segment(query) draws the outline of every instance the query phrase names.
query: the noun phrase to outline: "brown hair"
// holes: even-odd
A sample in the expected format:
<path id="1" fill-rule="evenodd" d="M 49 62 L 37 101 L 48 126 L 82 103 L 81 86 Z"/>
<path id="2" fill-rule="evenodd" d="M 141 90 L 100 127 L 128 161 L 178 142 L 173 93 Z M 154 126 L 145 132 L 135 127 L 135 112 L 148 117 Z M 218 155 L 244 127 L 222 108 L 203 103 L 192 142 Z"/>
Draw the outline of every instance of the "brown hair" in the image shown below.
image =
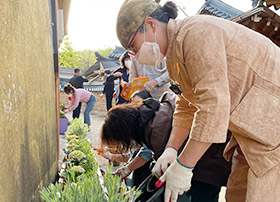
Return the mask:
<path id="1" fill-rule="evenodd" d="M 71 91 L 75 92 L 75 87 L 74 87 L 69 83 L 64 86 L 64 91 L 66 94 L 71 92 Z"/>
<path id="2" fill-rule="evenodd" d="M 135 146 L 135 142 L 141 145 L 140 136 L 141 130 L 139 126 L 139 109 L 143 103 L 141 102 L 134 103 L 124 104 L 113 106 L 107 113 L 104 123 L 102 127 L 100 139 L 100 145 L 103 147 L 107 146 L 113 148 L 120 153 L 131 150 Z"/>

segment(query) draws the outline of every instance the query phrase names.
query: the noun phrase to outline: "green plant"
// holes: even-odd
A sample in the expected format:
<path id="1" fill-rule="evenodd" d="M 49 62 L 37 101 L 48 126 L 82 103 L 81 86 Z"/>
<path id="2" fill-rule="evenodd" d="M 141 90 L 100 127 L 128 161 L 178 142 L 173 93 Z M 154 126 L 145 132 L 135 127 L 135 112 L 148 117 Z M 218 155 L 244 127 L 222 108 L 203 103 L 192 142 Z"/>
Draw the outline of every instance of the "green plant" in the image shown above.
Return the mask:
<path id="1" fill-rule="evenodd" d="M 64 153 L 67 155 L 76 148 L 78 147 L 78 145 L 74 143 L 70 143 L 72 144 L 69 144 L 66 146 L 67 150 L 68 151 Z"/>
<path id="2" fill-rule="evenodd" d="M 66 140 L 69 142 L 74 139 L 77 139 L 79 137 L 76 135 L 68 135 L 67 137 L 66 135 Z"/>
<path id="3" fill-rule="evenodd" d="M 65 178 L 65 184 L 60 183 L 51 184 L 40 192 L 41 198 L 47 202 L 96 202 L 94 201 L 103 202 L 133 202 L 141 194 L 135 191 L 135 187 L 129 190 L 126 186 L 123 186 L 120 178 L 116 176 L 112 175 L 112 165 L 109 166 L 104 176 L 102 176 L 97 163 L 95 159 L 96 153 L 92 151 L 91 143 L 85 138 L 87 131 L 87 127 L 80 119 L 76 119 L 71 123 L 71 127 L 68 128 L 66 138 L 68 142 L 67 150 L 63 149 L 68 157 L 66 162 L 67 168 L 65 173 L 60 173 L 61 177 Z M 103 181 L 100 179 L 103 178 Z"/>
<path id="4" fill-rule="evenodd" d="M 82 159 L 86 157 L 86 156 L 82 151 L 76 150 L 74 151 L 73 151 L 69 154 L 69 158 L 73 160 L 81 161 Z"/>
<path id="5" fill-rule="evenodd" d="M 64 104 L 60 104 L 60 109 L 65 109 L 65 105 Z"/>
<path id="6" fill-rule="evenodd" d="M 64 37 L 63 42 L 60 49 L 59 50 L 59 66 L 61 66 L 67 68 L 79 68 L 81 64 L 80 62 L 80 58 L 78 52 L 74 50 L 74 49 L 72 46 L 72 42 L 69 41 L 69 37 Z"/>
<path id="7" fill-rule="evenodd" d="M 88 132 L 88 128 L 86 124 L 83 123 L 82 119 L 76 119 L 78 118 L 74 119 L 71 123 L 71 124 L 68 128 L 65 134 L 67 135 L 65 136 L 75 135 L 79 136 L 81 138 L 85 138 Z"/>
<path id="8" fill-rule="evenodd" d="M 118 177 L 112 175 L 112 167 L 110 167 L 104 176 L 104 184 L 101 184 L 99 176 L 97 173 L 97 166 L 92 172 L 85 174 L 80 175 L 77 179 L 75 183 L 71 182 L 68 180 L 63 188 L 62 184 L 52 184 L 45 188 L 40 192 L 41 198 L 47 202 L 98 202 L 133 202 L 141 194 L 138 192 L 133 188 L 129 190 L 126 186 L 121 186 L 121 179 Z"/>
<path id="9" fill-rule="evenodd" d="M 85 173 L 85 169 L 83 167 L 79 166 L 72 166 L 71 163 L 68 167 L 67 165 L 67 171 L 64 173 L 60 173 L 59 175 L 67 180 L 67 182 L 71 182 L 75 183 L 81 174 Z"/>
<path id="10" fill-rule="evenodd" d="M 60 118 L 66 118 L 65 113 L 64 111 L 60 110 Z"/>

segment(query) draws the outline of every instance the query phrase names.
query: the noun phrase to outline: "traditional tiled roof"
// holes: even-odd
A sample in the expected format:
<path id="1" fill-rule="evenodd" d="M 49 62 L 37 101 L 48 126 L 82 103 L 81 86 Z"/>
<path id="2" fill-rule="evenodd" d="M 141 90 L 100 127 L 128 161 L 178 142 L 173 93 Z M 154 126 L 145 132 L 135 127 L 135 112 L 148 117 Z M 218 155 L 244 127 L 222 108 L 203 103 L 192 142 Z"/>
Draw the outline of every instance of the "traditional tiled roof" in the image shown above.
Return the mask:
<path id="1" fill-rule="evenodd" d="M 95 52 L 96 57 L 97 61 L 97 62 L 90 67 L 85 73 L 85 76 L 88 76 L 93 74 L 100 70 L 102 71 L 106 69 L 110 69 L 119 67 L 120 66 L 119 61 L 120 60 L 116 59 L 107 58 L 101 55 L 97 52 Z"/>
<path id="2" fill-rule="evenodd" d="M 235 17 L 230 21 L 236 22 L 248 27 L 266 36 L 272 40 L 276 45 L 280 46 L 280 16 L 276 13 L 270 9 L 264 6 L 260 6 L 262 7 L 253 8 L 253 9 Z"/>
<path id="3" fill-rule="evenodd" d="M 273 6 L 274 6 L 274 9 L 277 10 L 280 8 L 280 0 L 265 0 L 265 2 L 268 7 Z M 252 0 L 252 6 L 255 7 L 257 6 L 260 1 L 261 0 Z"/>
<path id="4" fill-rule="evenodd" d="M 219 0 L 206 0 L 204 4 L 201 8 L 198 13 L 201 14 L 205 14 L 214 15 L 225 19 L 229 19 L 234 17 L 242 13 L 243 12 Z"/>
<path id="5" fill-rule="evenodd" d="M 280 7 L 280 0 L 266 0 L 266 3 L 268 7 L 270 6 L 274 6 L 275 10 L 278 10 Z"/>
<path id="6" fill-rule="evenodd" d="M 116 46 L 114 51 L 113 51 L 109 53 L 108 54 L 109 57 L 115 59 L 119 59 L 122 54 L 126 51 L 123 47 L 117 46 Z"/>
<path id="7" fill-rule="evenodd" d="M 74 72 L 74 69 L 72 68 L 59 67 L 59 70 L 60 74 L 72 74 L 73 76 Z"/>

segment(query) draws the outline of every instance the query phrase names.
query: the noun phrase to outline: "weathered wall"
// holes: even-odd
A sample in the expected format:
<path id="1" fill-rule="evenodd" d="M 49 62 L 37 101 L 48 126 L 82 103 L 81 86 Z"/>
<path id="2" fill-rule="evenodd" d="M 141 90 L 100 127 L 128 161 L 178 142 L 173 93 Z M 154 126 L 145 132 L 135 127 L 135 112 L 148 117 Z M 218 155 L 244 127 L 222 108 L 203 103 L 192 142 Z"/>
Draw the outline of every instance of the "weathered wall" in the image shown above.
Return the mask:
<path id="1" fill-rule="evenodd" d="M 0 172 L 0 202 L 23 202 L 40 201 L 39 190 L 55 180 L 57 169 L 57 144 L 56 125 L 55 102 L 54 70 L 53 63 L 49 1 L 43 0 L 0 0 L 0 87 L 0 157 L 1 161 Z"/>

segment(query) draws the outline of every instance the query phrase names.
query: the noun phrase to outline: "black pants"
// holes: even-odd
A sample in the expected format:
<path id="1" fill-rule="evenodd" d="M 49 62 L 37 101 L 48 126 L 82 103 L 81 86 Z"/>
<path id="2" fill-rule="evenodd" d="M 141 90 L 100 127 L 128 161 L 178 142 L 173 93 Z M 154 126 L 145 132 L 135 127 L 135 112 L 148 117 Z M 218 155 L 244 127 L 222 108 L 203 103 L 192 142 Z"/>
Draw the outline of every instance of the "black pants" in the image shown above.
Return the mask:
<path id="1" fill-rule="evenodd" d="M 79 118 L 80 114 L 81 106 L 82 106 L 82 102 L 79 102 L 79 103 L 78 107 L 74 110 L 72 115 L 73 119 L 78 118 Z"/>
<path id="2" fill-rule="evenodd" d="M 109 95 L 107 96 L 106 94 L 106 103 L 107 111 L 112 107 L 112 103 L 113 95 Z"/>
<path id="3" fill-rule="evenodd" d="M 212 185 L 205 183 L 192 180 L 190 189 L 187 193 L 187 195 L 189 195 L 191 199 L 190 201 L 193 202 L 218 202 L 220 190 L 221 190 L 221 186 Z"/>

